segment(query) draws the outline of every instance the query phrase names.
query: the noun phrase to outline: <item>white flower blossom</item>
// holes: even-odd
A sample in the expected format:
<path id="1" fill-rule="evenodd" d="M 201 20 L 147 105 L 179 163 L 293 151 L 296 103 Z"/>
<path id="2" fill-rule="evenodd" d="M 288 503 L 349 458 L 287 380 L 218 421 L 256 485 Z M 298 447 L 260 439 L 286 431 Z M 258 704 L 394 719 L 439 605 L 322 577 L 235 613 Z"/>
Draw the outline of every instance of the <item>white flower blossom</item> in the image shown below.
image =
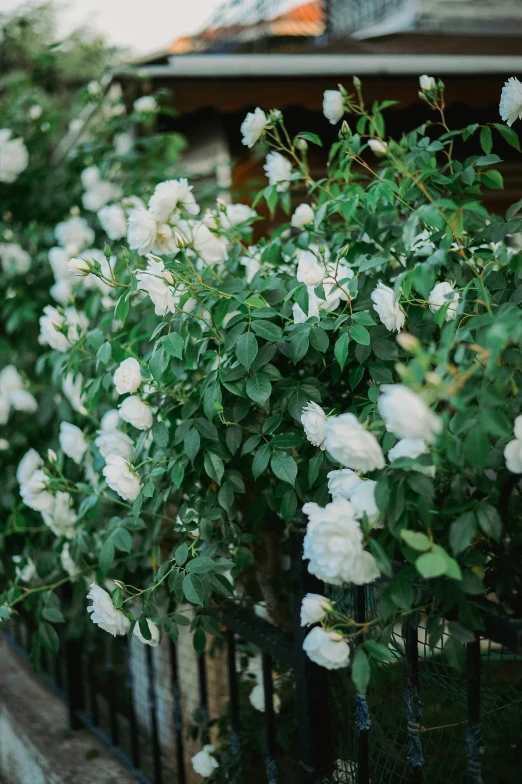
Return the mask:
<path id="1" fill-rule="evenodd" d="M 127 240 L 130 249 L 136 250 L 142 255 L 149 254 L 156 240 L 157 224 L 155 218 L 147 210 L 142 207 L 138 207 L 133 209 L 129 212 L 127 224 Z"/>
<path id="2" fill-rule="evenodd" d="M 368 139 L 368 145 L 373 152 L 377 154 L 386 154 L 388 150 L 388 146 L 387 143 L 382 141 L 378 139 Z"/>
<path id="3" fill-rule="evenodd" d="M 265 702 L 264 683 L 257 683 L 249 694 L 249 701 L 253 707 L 260 712 L 265 712 L 266 707 Z M 279 696 L 276 692 L 273 692 L 273 708 L 275 713 L 279 713 L 281 706 L 281 700 Z"/>
<path id="4" fill-rule="evenodd" d="M 329 472 L 327 476 L 328 478 L 328 489 L 333 501 L 342 500 L 350 500 L 350 496 L 353 491 L 363 481 L 352 469 L 342 469 Z"/>
<path id="5" fill-rule="evenodd" d="M 128 133 L 123 132 L 121 133 L 115 134 L 114 139 L 115 153 L 119 156 L 124 156 L 128 154 L 131 150 L 134 143 L 132 135 Z"/>
<path id="6" fill-rule="evenodd" d="M 221 264 L 228 258 L 227 242 L 226 238 L 220 236 L 216 233 L 212 232 L 205 223 L 194 221 L 180 221 L 177 227 L 186 243 L 192 246 L 197 254 L 208 264 Z"/>
<path id="7" fill-rule="evenodd" d="M 72 257 L 68 262 L 67 267 L 68 272 L 72 275 L 79 276 L 85 276 L 90 274 L 90 265 L 85 259 Z"/>
<path id="8" fill-rule="evenodd" d="M 192 186 L 189 185 L 187 179 L 183 178 L 179 180 L 170 180 L 162 182 L 157 185 L 153 194 L 149 201 L 148 210 L 158 223 L 163 223 L 167 221 L 175 210 L 181 208 L 187 213 L 193 215 L 197 215 L 200 209 L 192 192 Z"/>
<path id="9" fill-rule="evenodd" d="M 307 438 L 313 445 L 318 447 L 323 451 L 325 448 L 325 425 L 327 417 L 322 408 L 311 400 L 303 409 L 301 415 L 301 421 Z"/>
<path id="10" fill-rule="evenodd" d="M 69 539 L 73 538 L 74 534 L 74 525 L 77 520 L 77 515 L 74 510 L 72 497 L 66 492 L 58 492 L 52 499 L 52 503 L 49 509 L 41 510 L 44 522 L 57 537 L 63 536 Z"/>
<path id="11" fill-rule="evenodd" d="M 328 612 L 332 610 L 332 604 L 327 598 L 319 594 L 311 593 L 307 593 L 304 597 L 301 604 L 300 618 L 301 626 L 308 626 L 322 621 Z"/>
<path id="12" fill-rule="evenodd" d="M 94 242 L 95 236 L 94 232 L 85 219 L 77 216 L 71 216 L 68 220 L 58 223 L 55 229 L 55 236 L 59 244 L 62 248 L 67 249 L 71 256 L 75 255 Z"/>
<path id="13" fill-rule="evenodd" d="M 342 94 L 339 90 L 325 90 L 323 98 L 323 114 L 330 123 L 334 125 L 338 123 L 343 116 L 345 110 L 344 107 L 344 98 Z"/>
<path id="14" fill-rule="evenodd" d="M 11 138 L 12 135 L 10 129 L 0 129 L 0 182 L 9 183 L 15 182 L 18 177 L 27 167 L 29 160 L 28 152 L 26 147 L 22 138 Z"/>
<path id="15" fill-rule="evenodd" d="M 316 626 L 308 633 L 303 643 L 303 649 L 311 660 L 318 665 L 330 670 L 342 668 L 348 666 L 350 659 L 350 649 L 347 643 L 339 633 L 325 630 L 320 627 Z"/>
<path id="16" fill-rule="evenodd" d="M 101 226 L 107 235 L 109 239 L 114 241 L 121 239 L 126 236 L 127 230 L 127 222 L 124 210 L 120 205 L 116 204 L 104 206 L 96 213 Z"/>
<path id="17" fill-rule="evenodd" d="M 499 112 L 502 119 L 508 126 L 512 126 L 517 119 L 522 119 L 522 83 L 516 77 L 512 77 L 507 80 L 503 87 L 500 101 Z"/>
<path id="18" fill-rule="evenodd" d="M 42 116 L 43 110 L 41 106 L 37 104 L 35 104 L 29 108 L 29 118 L 32 120 L 38 120 Z"/>
<path id="19" fill-rule="evenodd" d="M 306 288 L 307 289 L 309 305 L 308 308 L 308 314 L 305 314 L 299 304 L 295 302 L 292 309 L 294 322 L 295 324 L 304 323 L 311 317 L 319 317 L 319 309 L 320 301 L 315 293 L 313 285 Z"/>
<path id="20" fill-rule="evenodd" d="M 76 563 L 71 556 L 70 551 L 70 546 L 69 542 L 65 542 L 62 548 L 60 555 L 60 559 L 61 565 L 63 569 L 71 578 L 75 578 L 81 572 L 80 567 Z"/>
<path id="21" fill-rule="evenodd" d="M 220 213 L 220 220 L 221 226 L 225 229 L 230 229 L 245 223 L 252 218 L 257 216 L 257 213 L 248 205 L 240 203 L 235 204 L 227 204 L 225 211 Z"/>
<path id="22" fill-rule="evenodd" d="M 367 431 L 353 414 L 346 413 L 335 417 L 329 417 L 325 425 L 325 443 L 326 449 L 332 456 L 336 460 L 346 467 L 363 473 L 384 468 L 385 462 L 381 448 L 374 435 Z"/>
<path id="23" fill-rule="evenodd" d="M 62 383 L 62 389 L 71 406 L 75 411 L 84 415 L 87 415 L 87 410 L 84 404 L 85 398 L 83 391 L 83 377 L 79 372 L 75 375 L 73 371 L 70 371 L 65 377 Z"/>
<path id="24" fill-rule="evenodd" d="M 246 273 L 245 276 L 246 282 L 249 284 L 257 273 L 262 267 L 260 260 L 260 254 L 254 246 L 249 246 L 248 251 L 249 255 L 241 256 L 239 261 L 245 268 Z"/>
<path id="25" fill-rule="evenodd" d="M 95 583 L 92 583 L 87 598 L 93 602 L 87 609 L 93 623 L 97 624 L 101 629 L 108 632 L 113 636 L 122 636 L 129 632 L 131 624 L 130 620 L 119 610 L 114 607 L 111 597 L 105 590 Z"/>
<path id="26" fill-rule="evenodd" d="M 264 169 L 270 185 L 275 185 L 278 192 L 283 192 L 287 191 L 290 185 L 289 181 L 292 174 L 292 166 L 291 162 L 278 152 L 271 151 L 267 156 Z"/>
<path id="27" fill-rule="evenodd" d="M 157 104 L 156 100 L 154 96 L 148 95 L 144 95 L 134 101 L 133 107 L 136 112 L 139 113 L 149 114 L 154 112 L 157 108 Z"/>
<path id="28" fill-rule="evenodd" d="M 64 454 L 71 458 L 78 466 L 81 462 L 83 457 L 88 448 L 88 444 L 82 431 L 80 428 L 70 423 L 62 421 L 60 425 L 59 442 Z"/>
<path id="29" fill-rule="evenodd" d="M 431 77 L 427 75 L 421 75 L 419 78 L 420 89 L 424 92 L 427 92 L 435 89 L 436 85 L 436 81 L 434 77 Z"/>
<path id="30" fill-rule="evenodd" d="M 18 465 L 16 473 L 16 478 L 19 484 L 26 484 L 31 476 L 44 465 L 44 461 L 36 451 L 31 447 L 25 454 Z"/>
<path id="31" fill-rule="evenodd" d="M 15 410 L 27 413 L 35 413 L 38 409 L 38 403 L 32 394 L 28 391 L 24 389 L 12 391 L 9 397 L 9 401 L 11 405 Z"/>
<path id="32" fill-rule="evenodd" d="M 53 506 L 54 500 L 52 495 L 47 489 L 49 479 L 41 469 L 36 469 L 20 486 L 20 494 L 25 504 L 29 507 L 36 511 L 43 512 L 50 512 Z"/>
<path id="33" fill-rule="evenodd" d="M 52 348 L 62 352 L 66 352 L 70 346 L 78 341 L 80 334 L 87 330 L 88 326 L 88 321 L 84 314 L 77 311 L 73 308 L 65 308 L 63 315 L 55 307 L 47 305 L 44 309 L 44 316 L 40 317 L 40 330 L 39 343 L 48 345 Z"/>
<path id="34" fill-rule="evenodd" d="M 296 276 L 298 281 L 308 286 L 314 287 L 319 285 L 323 282 L 326 273 L 324 265 L 320 263 L 315 255 L 309 251 L 302 251 L 298 256 L 298 263 Z"/>
<path id="35" fill-rule="evenodd" d="M 428 300 L 431 312 L 435 313 L 440 309 L 448 305 L 446 313 L 445 320 L 448 321 L 455 319 L 457 315 L 457 310 L 460 294 L 455 292 L 453 286 L 448 282 L 440 282 L 434 286 L 429 296 Z"/>
<path id="36" fill-rule="evenodd" d="M 514 422 L 514 432 L 515 438 L 507 444 L 504 450 L 504 455 L 506 462 L 506 466 L 510 472 L 517 474 L 522 473 L 522 415 L 519 415 Z"/>
<path id="37" fill-rule="evenodd" d="M 135 394 L 124 399 L 119 408 L 120 417 L 126 422 L 141 430 L 151 429 L 153 422 L 152 412 L 149 406 L 145 403 Z"/>
<path id="38" fill-rule="evenodd" d="M 393 448 L 388 451 L 388 459 L 392 462 L 404 457 L 414 459 L 428 452 L 428 446 L 423 440 L 417 439 L 403 438 L 397 442 Z M 435 466 L 424 465 L 420 465 L 415 469 L 430 476 L 435 476 Z"/>
<path id="39" fill-rule="evenodd" d="M 142 634 L 138 623 L 135 624 L 133 632 L 133 635 L 143 643 L 152 647 L 157 647 L 159 643 L 160 639 L 160 632 L 158 626 L 154 622 L 147 618 L 147 623 L 149 630 L 151 634 L 151 639 L 147 640 Z"/>
<path id="40" fill-rule="evenodd" d="M 147 292 L 155 307 L 155 314 L 159 316 L 163 316 L 168 312 L 174 313 L 180 298 L 172 284 L 173 280 L 172 274 L 164 268 L 164 262 L 150 255 L 148 257 L 148 265 L 145 271 L 139 272 L 136 276 L 139 283 L 138 288 Z"/>
<path id="41" fill-rule="evenodd" d="M 213 755 L 215 748 L 213 744 L 206 744 L 198 753 L 191 758 L 191 763 L 193 768 L 196 773 L 204 778 L 208 778 L 220 765 Z"/>
<path id="42" fill-rule="evenodd" d="M 350 502 L 354 510 L 354 517 L 359 520 L 366 516 L 370 525 L 376 527 L 382 527 L 382 525 L 376 526 L 377 521 L 379 520 L 380 514 L 375 497 L 376 482 L 372 480 L 366 480 L 359 483 L 352 491 L 350 495 Z"/>
<path id="43" fill-rule="evenodd" d="M 389 287 L 382 283 L 378 283 L 371 295 L 374 309 L 377 313 L 381 321 L 389 331 L 400 331 L 404 325 L 405 316 L 400 307 L 399 302 L 393 290 Z"/>
<path id="44" fill-rule="evenodd" d="M 133 455 L 134 447 L 134 443 L 128 435 L 116 429 L 103 430 L 102 428 L 94 442 L 105 460 L 110 455 L 116 455 L 130 461 Z"/>
<path id="45" fill-rule="evenodd" d="M 133 357 L 129 357 L 121 362 L 114 374 L 114 384 L 119 395 L 136 392 L 140 386 L 142 381 L 140 365 L 138 361 Z"/>
<path id="46" fill-rule="evenodd" d="M 112 489 L 126 501 L 134 501 L 141 491 L 141 480 L 127 460 L 119 455 L 109 455 L 105 458 L 106 464 L 102 471 L 109 487 Z"/>
<path id="47" fill-rule="evenodd" d="M 263 111 L 258 106 L 253 113 L 247 113 L 247 114 L 240 128 L 242 135 L 242 143 L 250 148 L 252 148 L 262 135 L 269 123 L 269 119 Z"/>
<path id="48" fill-rule="evenodd" d="M 291 219 L 291 225 L 295 228 L 302 229 L 314 222 L 314 212 L 311 206 L 305 203 L 301 203 L 295 210 Z"/>
<path id="49" fill-rule="evenodd" d="M 437 415 L 433 413 L 420 396 L 407 387 L 401 384 L 385 385 L 377 403 L 378 409 L 384 420 L 387 431 L 394 433 L 398 438 L 420 439 L 428 443 L 432 443 L 442 428 L 442 421 Z"/>
<path id="50" fill-rule="evenodd" d="M 28 252 L 23 249 L 18 243 L 0 243 L 0 259 L 2 267 L 5 273 L 9 275 L 24 275 L 30 270 L 31 264 L 31 257 Z"/>

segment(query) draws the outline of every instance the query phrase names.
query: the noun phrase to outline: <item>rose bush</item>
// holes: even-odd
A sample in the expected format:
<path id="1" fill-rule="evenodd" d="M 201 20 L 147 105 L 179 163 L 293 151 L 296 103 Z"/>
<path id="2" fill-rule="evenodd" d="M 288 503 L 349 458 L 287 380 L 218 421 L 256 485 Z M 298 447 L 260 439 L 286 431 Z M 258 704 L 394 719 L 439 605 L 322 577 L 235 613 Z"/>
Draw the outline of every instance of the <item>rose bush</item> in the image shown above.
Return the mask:
<path id="1" fill-rule="evenodd" d="M 58 409 L 61 428 L 39 452 L 29 452 L 17 470 L 29 526 L 16 553 L 24 565 L 35 560 L 37 573 L 26 582 L 7 574 L 2 617 L 35 599 L 41 619 L 39 644 L 53 648 L 54 589 L 73 578 L 77 595 L 86 594 L 84 576 L 91 580 L 92 619 L 110 633 L 135 633 L 141 641 L 156 645 L 161 631 L 176 641 L 187 603 L 196 650 L 204 650 L 207 632 L 218 632 L 216 621 L 204 611 L 217 595 L 264 602 L 273 620 L 284 624 L 286 609 L 281 564 L 288 546 L 286 532 L 299 508 L 309 517 L 303 550 L 310 571 L 329 585 L 374 585 L 379 616 L 361 625 L 324 597 L 306 598 L 302 623 L 315 623 L 303 646 L 312 660 L 330 669 L 352 665 L 353 681 L 364 693 L 374 660 L 390 659 L 389 640 L 398 619 L 425 620 L 431 646 L 449 629 L 455 659 L 483 625 L 486 594 L 493 593 L 506 611 L 519 614 L 520 496 L 514 489 L 522 469 L 518 418 L 522 409 L 520 304 L 522 300 L 519 202 L 501 217 L 487 211 L 480 199 L 484 190 L 503 187 L 493 148 L 493 131 L 519 150 L 517 133 L 501 123 L 452 131 L 445 125 L 443 83 L 422 76 L 420 96 L 434 112 L 433 120 L 395 140 L 386 137 L 384 113 L 389 101 L 366 108 L 359 83 L 324 100 L 327 119 L 334 124 L 346 113 L 322 179 L 311 178 L 306 147 L 322 140 L 307 131 L 290 138 L 281 112 L 256 110 L 242 125 L 245 145 L 266 144 L 268 184 L 249 207 L 219 202 L 202 211 L 188 181 L 174 178 L 126 188 L 106 161 L 100 174 L 84 169 L 82 187 L 97 190 L 96 207 L 107 198 L 117 221 L 100 214 L 94 239 L 83 215 L 75 215 L 58 226 L 53 271 L 68 293 L 42 315 L 40 344 L 46 347 L 33 372 L 68 381 L 67 417 Z M 252 246 L 252 228 L 260 199 L 287 214 L 287 222 Z M 462 161 L 452 155 L 456 139 L 475 145 Z M 209 748 L 196 764 L 210 776 L 214 768 Z M 48 554 L 40 520 L 56 535 Z M 291 191 L 303 200 L 291 217 Z M 16 532 L 21 508 L 16 504 L 10 525 Z M 148 102 L 135 108 L 140 116 L 155 110 Z M 122 228 L 126 216 L 126 241 L 111 240 Z"/>

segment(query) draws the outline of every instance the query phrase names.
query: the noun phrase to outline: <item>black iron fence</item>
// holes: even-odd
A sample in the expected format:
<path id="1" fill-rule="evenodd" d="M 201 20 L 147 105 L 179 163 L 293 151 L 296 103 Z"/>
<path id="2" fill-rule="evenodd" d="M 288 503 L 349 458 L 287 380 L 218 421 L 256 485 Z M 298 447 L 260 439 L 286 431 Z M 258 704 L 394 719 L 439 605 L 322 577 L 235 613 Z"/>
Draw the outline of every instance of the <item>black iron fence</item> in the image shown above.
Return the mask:
<path id="1" fill-rule="evenodd" d="M 184 784 L 195 780 L 189 757 L 207 743 L 215 742 L 226 754 L 233 781 L 266 784 L 396 784 L 403 782 L 434 784 L 480 783 L 513 784 L 520 781 L 522 708 L 521 627 L 496 617 L 489 622 L 489 637 L 497 640 L 476 639 L 461 646 L 466 658 L 464 672 L 459 672 L 445 654 L 450 650 L 447 634 L 434 648 L 428 646 L 425 626 L 395 629 L 390 645 L 396 660 L 378 666 L 366 697 L 354 693 L 347 670 L 330 672 L 309 662 L 301 647 L 307 630 L 300 627 L 300 603 L 305 591 L 324 591 L 305 571 L 298 540 L 292 578 L 293 616 L 291 631 L 282 631 L 247 608 L 228 602 L 211 610 L 222 627 L 222 638 L 215 650 L 198 655 L 193 685 L 180 646 L 169 641 L 158 650 L 136 643 L 142 659 L 137 663 L 134 646 L 123 638 L 113 638 L 95 629 L 87 640 L 65 640 L 58 657 L 44 657 L 41 664 L 42 675 L 68 703 L 71 730 L 87 726 L 143 784 Z M 243 651 L 258 653 L 265 706 L 253 725 L 252 710 L 245 698 L 239 663 Z M 334 596 L 360 623 L 373 618 L 375 610 L 374 588 L 360 588 Z M 31 647 L 31 622 L 21 617 L 14 625 L 11 641 L 24 651 Z M 216 682 L 223 694 L 224 716 L 212 715 L 211 699 Z M 280 714 L 275 700 L 274 675 L 289 686 Z M 209 688 L 209 668 L 214 676 Z M 182 697 L 188 693 L 190 706 Z"/>

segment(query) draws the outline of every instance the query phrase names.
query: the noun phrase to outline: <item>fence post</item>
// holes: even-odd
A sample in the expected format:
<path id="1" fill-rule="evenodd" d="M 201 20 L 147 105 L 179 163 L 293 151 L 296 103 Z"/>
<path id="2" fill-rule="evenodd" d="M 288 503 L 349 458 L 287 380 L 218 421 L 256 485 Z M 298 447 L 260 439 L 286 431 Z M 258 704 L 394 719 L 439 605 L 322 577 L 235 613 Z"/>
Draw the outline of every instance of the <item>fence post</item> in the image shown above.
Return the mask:
<path id="1" fill-rule="evenodd" d="M 83 726 L 77 714 L 80 711 L 84 709 L 84 699 L 82 665 L 82 645 L 80 640 L 69 639 L 65 643 L 64 647 L 65 651 L 65 664 L 66 688 L 69 718 L 69 726 L 71 730 L 79 729 Z"/>
<path id="2" fill-rule="evenodd" d="M 302 557 L 303 537 L 306 527 L 306 519 L 301 512 L 294 519 L 294 529 L 292 533 L 292 564 L 293 630 L 299 754 L 300 778 L 301 784 L 314 784 L 318 779 L 329 774 L 332 765 L 330 715 L 327 705 L 328 701 L 328 682 L 327 671 L 310 661 L 303 650 L 302 645 L 305 637 L 309 630 L 300 626 L 300 611 L 302 598 L 307 592 L 324 593 L 324 585 L 308 572 Z"/>

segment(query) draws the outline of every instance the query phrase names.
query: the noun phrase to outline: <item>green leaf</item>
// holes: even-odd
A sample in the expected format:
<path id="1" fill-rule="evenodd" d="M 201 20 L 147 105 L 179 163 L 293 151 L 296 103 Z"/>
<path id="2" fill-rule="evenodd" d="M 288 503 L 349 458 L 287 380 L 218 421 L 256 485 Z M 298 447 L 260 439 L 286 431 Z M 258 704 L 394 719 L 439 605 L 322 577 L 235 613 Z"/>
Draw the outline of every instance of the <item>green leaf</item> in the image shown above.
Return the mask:
<path id="1" fill-rule="evenodd" d="M 206 573 L 212 570 L 215 566 L 215 562 L 211 558 L 204 556 L 199 556 L 189 561 L 186 565 L 186 572 L 193 574 L 201 574 Z"/>
<path id="2" fill-rule="evenodd" d="M 496 170 L 489 170 L 482 173 L 482 180 L 485 185 L 491 189 L 503 189 L 503 178 L 500 172 Z"/>
<path id="3" fill-rule="evenodd" d="M 221 404 L 222 400 L 222 393 L 220 385 L 216 383 L 217 384 L 211 384 L 206 390 L 203 399 L 203 407 L 206 417 L 210 422 L 216 414 L 216 410 L 215 403 Z"/>
<path id="4" fill-rule="evenodd" d="M 364 641 L 364 647 L 371 657 L 379 661 L 387 662 L 396 661 L 396 657 L 388 647 L 382 643 L 371 639 Z"/>
<path id="5" fill-rule="evenodd" d="M 447 564 L 445 559 L 440 553 L 434 552 L 423 553 L 416 561 L 415 564 L 417 570 L 424 579 L 431 579 L 441 576 L 446 573 Z"/>
<path id="6" fill-rule="evenodd" d="M 350 336 L 355 342 L 361 345 L 370 345 L 370 335 L 367 329 L 363 326 L 359 324 L 355 324 L 349 329 Z"/>
<path id="7" fill-rule="evenodd" d="M 470 463 L 475 466 L 481 468 L 486 466 L 490 455 L 490 447 L 488 438 L 483 426 L 477 423 L 471 427 L 466 436 L 463 443 L 463 450 L 464 454 Z"/>
<path id="8" fill-rule="evenodd" d="M 195 631 L 193 637 L 193 646 L 197 654 L 201 655 L 205 651 L 206 645 L 206 636 L 203 628 L 199 627 Z"/>
<path id="9" fill-rule="evenodd" d="M 271 450 L 269 444 L 263 444 L 256 452 L 252 464 L 252 474 L 256 480 L 263 472 L 266 468 L 268 464 L 270 458 Z"/>
<path id="10" fill-rule="evenodd" d="M 268 376 L 264 371 L 259 371 L 251 376 L 247 381 L 246 386 L 246 391 L 248 395 L 252 400 L 262 406 L 270 397 L 272 390 L 272 386 Z"/>
<path id="11" fill-rule="evenodd" d="M 507 143 L 513 147 L 520 152 L 521 150 L 519 138 L 517 132 L 513 129 L 505 125 L 498 123 L 494 123 L 493 126 L 500 133 Z"/>
<path id="12" fill-rule="evenodd" d="M 170 355 L 181 360 L 182 356 L 184 347 L 184 341 L 182 337 L 178 332 L 172 332 L 166 336 L 163 342 L 163 346 L 166 352 Z"/>
<path id="13" fill-rule="evenodd" d="M 233 586 L 229 580 L 223 575 L 218 573 L 211 573 L 211 582 L 214 590 L 221 595 L 227 597 L 233 596 L 234 592 Z"/>
<path id="14" fill-rule="evenodd" d="M 323 353 L 328 349 L 329 343 L 329 339 L 327 333 L 321 327 L 315 326 L 310 330 L 309 335 L 310 342 L 313 347 L 320 352 Z"/>
<path id="15" fill-rule="evenodd" d="M 224 465 L 222 459 L 215 453 L 207 451 L 204 457 L 204 467 L 207 474 L 210 478 L 214 480 L 217 484 L 221 484 L 224 471 Z"/>
<path id="16" fill-rule="evenodd" d="M 158 383 L 162 382 L 164 372 L 168 366 L 168 355 L 164 349 L 160 349 L 153 355 L 148 364 L 149 369 L 152 376 Z"/>
<path id="17" fill-rule="evenodd" d="M 309 333 L 304 330 L 303 331 L 295 332 L 289 342 L 289 357 L 294 363 L 294 364 L 304 358 L 309 348 Z"/>
<path id="18" fill-rule="evenodd" d="M 270 445 L 274 448 L 283 449 L 292 448 L 302 446 L 305 441 L 305 437 L 300 433 L 289 433 L 282 433 L 274 436 L 271 441 Z"/>
<path id="19" fill-rule="evenodd" d="M 449 534 L 449 541 L 453 554 L 457 555 L 468 547 L 471 543 L 475 535 L 477 526 L 477 521 L 473 511 L 469 511 L 464 513 L 451 523 Z"/>
<path id="20" fill-rule="evenodd" d="M 481 127 L 480 137 L 480 144 L 483 150 L 486 155 L 490 155 L 493 146 L 492 135 L 491 129 L 487 126 Z"/>
<path id="21" fill-rule="evenodd" d="M 334 355 L 341 369 L 345 369 L 344 368 L 348 354 L 349 341 L 349 337 L 348 333 L 343 333 L 337 340 L 334 347 Z"/>
<path id="22" fill-rule="evenodd" d="M 297 510 L 297 498 L 296 494 L 293 489 L 289 489 L 283 496 L 281 502 L 281 514 L 284 520 L 288 523 L 294 516 Z"/>
<path id="23" fill-rule="evenodd" d="M 122 321 L 122 327 L 125 323 L 129 310 L 130 306 L 130 302 L 127 298 L 127 292 L 124 292 L 119 298 L 115 308 L 114 315 L 114 319 Z"/>
<path id="24" fill-rule="evenodd" d="M 183 601 L 183 590 L 184 572 L 180 570 L 176 570 L 171 573 L 168 579 L 169 585 L 170 590 L 174 593 L 176 600 L 179 602 Z"/>
<path id="25" fill-rule="evenodd" d="M 352 673 L 351 675 L 352 681 L 356 689 L 360 694 L 364 695 L 368 686 L 370 679 L 370 666 L 368 658 L 362 646 L 358 646 L 352 662 Z"/>
<path id="26" fill-rule="evenodd" d="M 193 574 L 187 574 L 183 580 L 183 592 L 187 600 L 192 603 L 203 606 L 205 597 L 205 589 L 203 583 L 197 575 Z"/>
<path id="27" fill-rule="evenodd" d="M 112 535 L 112 540 L 115 546 L 121 551 L 125 552 L 130 553 L 132 548 L 132 538 L 130 532 L 126 528 L 120 527 L 115 530 Z"/>
<path id="28" fill-rule="evenodd" d="M 323 463 L 324 455 L 323 451 L 318 450 L 314 455 L 309 462 L 308 467 L 308 477 L 309 487 L 311 488 L 314 484 L 318 477 Z"/>
<path id="29" fill-rule="evenodd" d="M 111 357 L 112 348 L 110 342 L 106 342 L 101 345 L 96 354 L 97 359 L 103 364 L 106 365 L 109 361 Z"/>
<path id="30" fill-rule="evenodd" d="M 60 610 L 56 607 L 45 607 L 42 612 L 42 615 L 44 619 L 52 623 L 64 623 L 65 619 L 62 614 Z"/>
<path id="31" fill-rule="evenodd" d="M 258 344 L 253 332 L 246 332 L 240 336 L 237 342 L 235 351 L 238 361 L 245 367 L 248 372 L 257 355 L 258 351 Z"/>
<path id="32" fill-rule="evenodd" d="M 491 537 L 496 541 L 500 540 L 502 533 L 502 521 L 495 507 L 490 504 L 482 502 L 476 506 L 476 514 L 479 526 L 486 535 Z"/>
<path id="33" fill-rule="evenodd" d="M 281 328 L 269 321 L 261 320 L 254 320 L 252 323 L 252 330 L 261 337 L 267 340 L 277 342 L 281 340 L 283 336 Z"/>
<path id="34" fill-rule="evenodd" d="M 505 217 L 507 221 L 508 221 L 515 217 L 516 214 L 522 210 L 522 198 L 516 202 L 507 209 Z"/>
<path id="35" fill-rule="evenodd" d="M 103 545 L 100 551 L 98 560 L 100 569 L 102 572 L 107 573 L 111 567 L 114 560 L 115 554 L 115 547 L 114 543 L 110 537 Z"/>
<path id="36" fill-rule="evenodd" d="M 139 629 L 141 634 L 145 640 L 150 641 L 152 638 L 152 634 L 149 626 L 148 621 L 146 616 L 142 614 L 139 619 L 138 622 Z"/>
<path id="37" fill-rule="evenodd" d="M 174 555 L 177 566 L 182 566 L 186 561 L 188 557 L 188 547 L 186 543 L 182 543 L 182 544 L 178 546 L 176 550 Z"/>
<path id="38" fill-rule="evenodd" d="M 308 141 L 321 147 L 323 146 L 322 141 L 318 135 L 311 132 L 303 131 L 299 133 L 297 138 L 304 139 Z"/>
<path id="39" fill-rule="evenodd" d="M 240 427 L 236 425 L 233 425 L 226 428 L 225 441 L 228 448 L 231 454 L 234 455 L 237 451 L 241 443 L 242 437 L 242 431 Z"/>
<path id="40" fill-rule="evenodd" d="M 201 441 L 199 432 L 194 427 L 185 435 L 184 442 L 184 452 L 189 458 L 193 462 L 200 449 L 200 445 Z"/>
<path id="41" fill-rule="evenodd" d="M 167 447 L 169 439 L 169 432 L 165 424 L 160 422 L 155 422 L 152 428 L 152 434 L 154 442 L 156 443 L 158 447 L 163 448 Z"/>
<path id="42" fill-rule="evenodd" d="M 415 550 L 423 552 L 431 549 L 431 543 L 428 537 L 421 532 L 417 532 L 406 529 L 402 529 L 400 533 L 401 536 L 408 546 Z"/>
<path id="43" fill-rule="evenodd" d="M 270 464 L 273 472 L 279 479 L 293 486 L 297 476 L 297 465 L 293 457 L 283 452 L 275 452 L 272 456 Z"/>
<path id="44" fill-rule="evenodd" d="M 57 633 L 53 626 L 44 621 L 39 623 L 38 628 L 38 636 L 43 647 L 52 654 L 56 654 L 59 649 L 59 638 Z"/>

